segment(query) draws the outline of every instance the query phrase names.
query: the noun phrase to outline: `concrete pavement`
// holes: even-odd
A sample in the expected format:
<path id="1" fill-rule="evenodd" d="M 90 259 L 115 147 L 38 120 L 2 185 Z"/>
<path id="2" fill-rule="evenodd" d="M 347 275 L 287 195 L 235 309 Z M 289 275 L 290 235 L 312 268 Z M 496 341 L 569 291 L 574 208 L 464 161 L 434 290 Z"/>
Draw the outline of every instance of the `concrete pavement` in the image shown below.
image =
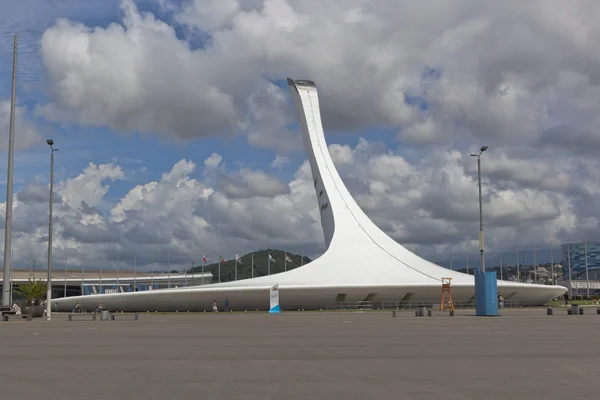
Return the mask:
<path id="1" fill-rule="evenodd" d="M 475 318 L 472 312 L 461 312 L 455 317 L 391 317 L 391 312 L 312 312 L 271 315 L 260 313 L 176 314 L 141 314 L 139 321 L 67 321 L 65 315 L 55 315 L 52 322 L 42 321 L 0 323 L 0 374 L 2 398 L 51 399 L 274 399 L 537 399 L 596 398 L 600 392 L 598 331 L 600 315 L 569 316 L 565 315 L 546 316 L 544 309 L 530 310 L 506 310 L 499 318 Z"/>

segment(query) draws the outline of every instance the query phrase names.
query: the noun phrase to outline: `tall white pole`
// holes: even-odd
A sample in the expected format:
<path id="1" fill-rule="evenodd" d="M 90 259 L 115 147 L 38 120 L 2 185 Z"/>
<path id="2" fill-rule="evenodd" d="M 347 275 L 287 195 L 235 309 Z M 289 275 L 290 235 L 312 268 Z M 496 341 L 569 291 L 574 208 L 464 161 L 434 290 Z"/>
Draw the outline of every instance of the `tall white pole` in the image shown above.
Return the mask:
<path id="1" fill-rule="evenodd" d="M 68 259 L 68 255 L 67 248 L 65 248 L 65 256 L 64 275 L 64 296 L 66 299 L 67 295 L 67 271 Z"/>
<path id="2" fill-rule="evenodd" d="M 119 265 L 120 257 L 120 248 L 117 252 L 117 259 L 116 263 L 117 275 L 117 293 L 120 293 L 120 269 Z"/>
<path id="3" fill-rule="evenodd" d="M 450 269 L 453 270 L 453 261 L 452 246 L 450 246 Z"/>
<path id="4" fill-rule="evenodd" d="M 555 284 L 554 269 L 553 255 L 552 246 L 552 242 L 551 240 L 549 241 L 550 247 L 550 262 L 551 266 L 550 267 L 552 283 Z"/>
<path id="5" fill-rule="evenodd" d="M 270 275 L 270 262 L 271 256 L 270 258 L 270 253 L 268 253 L 268 275 Z"/>
<path id="6" fill-rule="evenodd" d="M 303 254 L 301 254 L 301 266 L 303 266 Z"/>
<path id="7" fill-rule="evenodd" d="M 500 254 L 500 280 L 503 280 L 503 265 L 502 252 L 498 253 Z"/>
<path id="8" fill-rule="evenodd" d="M 480 222 L 479 242 L 480 250 L 480 266 L 481 272 L 485 272 L 486 268 L 485 266 L 484 247 L 484 231 L 483 222 L 482 203 L 482 199 L 481 176 L 481 166 L 480 157 L 477 158 L 478 170 L 478 180 L 479 200 Z"/>
<path id="9" fill-rule="evenodd" d="M 54 152 L 53 143 L 52 139 L 47 141 L 51 148 L 50 182 L 49 211 L 49 225 L 48 248 L 48 261 L 47 269 L 48 267 L 47 286 L 46 308 L 47 320 L 50 321 L 51 319 L 51 309 L 52 287 L 52 251 L 53 215 L 53 193 L 54 171 Z"/>
<path id="10" fill-rule="evenodd" d="M 135 293 L 137 288 L 136 284 L 137 270 L 137 254 L 138 253 L 134 252 L 134 279 L 133 290 Z"/>
<path id="11" fill-rule="evenodd" d="M 172 287 L 171 286 L 170 274 L 171 268 L 171 254 L 169 251 L 168 256 L 168 288 Z"/>
<path id="12" fill-rule="evenodd" d="M 235 279 L 237 282 L 238 276 L 238 266 L 237 255 L 236 253 L 235 266 Z"/>
<path id="13" fill-rule="evenodd" d="M 81 295 L 83 295 L 85 294 L 84 289 L 84 279 L 85 261 L 85 254 L 83 246 L 82 248 L 82 252 L 81 277 Z"/>
<path id="14" fill-rule="evenodd" d="M 536 258 L 536 254 L 535 241 L 533 241 L 533 260 L 534 278 L 534 283 L 537 283 L 537 271 Z"/>
<path id="15" fill-rule="evenodd" d="M 517 247 L 516 252 L 516 263 L 517 281 L 520 281 L 520 275 L 519 258 L 519 250 Z"/>
<path id="16" fill-rule="evenodd" d="M 287 271 L 287 253 L 284 253 L 284 272 Z"/>
<path id="17" fill-rule="evenodd" d="M 253 279 L 254 275 L 254 264 L 253 251 L 251 254 L 251 276 Z"/>
<path id="18" fill-rule="evenodd" d="M 154 283 L 153 279 L 154 275 L 154 254 L 152 251 L 151 260 L 151 290 L 155 289 L 154 288 Z"/>
<path id="19" fill-rule="evenodd" d="M 218 270 L 218 282 L 221 283 L 221 257 L 219 257 Z"/>
<path id="20" fill-rule="evenodd" d="M 13 203 L 13 186 L 14 164 L 15 117 L 16 95 L 16 78 L 17 50 L 18 34 L 14 34 L 13 62 L 12 81 L 11 104 L 10 111 L 8 161 L 5 221 L 5 234 L 4 257 L 3 282 L 2 305 L 10 305 L 10 283 L 12 280 L 11 274 L 12 268 L 12 225 Z"/>
<path id="21" fill-rule="evenodd" d="M 570 244 L 568 244 L 568 256 L 567 254 L 568 262 L 568 267 L 569 287 L 570 292 L 569 296 L 571 297 L 573 296 L 572 285 L 572 274 L 571 263 L 570 248 Z"/>
<path id="22" fill-rule="evenodd" d="M 468 275 L 469 273 L 469 259 L 468 248 L 468 244 L 465 245 L 466 262 L 466 271 Z"/>
<path id="23" fill-rule="evenodd" d="M 584 241 L 584 248 L 585 264 L 586 282 L 587 294 L 588 299 L 590 295 L 589 278 L 588 264 L 587 247 L 587 241 L 588 240 Z"/>
<path id="24" fill-rule="evenodd" d="M 99 282 L 100 280 L 99 289 L 99 293 L 102 294 L 103 294 L 103 262 L 101 259 L 99 268 L 100 270 L 100 277 Z"/>
<path id="25" fill-rule="evenodd" d="M 201 283 L 203 286 L 205 278 L 204 275 L 205 270 L 204 272 L 204 270 L 206 263 L 203 258 L 202 271 L 201 271 L 202 273 L 202 277 L 201 282 L 203 283 Z"/>

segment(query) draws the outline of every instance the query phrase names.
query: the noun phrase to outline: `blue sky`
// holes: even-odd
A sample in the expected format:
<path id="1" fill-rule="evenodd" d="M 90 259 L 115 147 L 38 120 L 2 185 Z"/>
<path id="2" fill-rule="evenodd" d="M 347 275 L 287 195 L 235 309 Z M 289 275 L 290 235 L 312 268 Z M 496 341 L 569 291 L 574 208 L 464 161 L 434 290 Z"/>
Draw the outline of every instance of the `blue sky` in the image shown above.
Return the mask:
<path id="1" fill-rule="evenodd" d="M 17 105 L 28 107 L 28 117 L 36 121 L 44 138 L 53 138 L 58 149 L 55 161 L 57 181 L 76 176 L 91 162 L 99 164 L 115 161 L 124 168 L 137 171 L 131 180 L 114 182 L 110 187 L 109 198 L 118 199 L 131 189 L 133 185 L 159 179 L 161 174 L 169 170 L 179 159 L 188 159 L 202 166 L 202 161 L 215 152 L 221 154 L 227 163 L 241 163 L 250 168 L 268 169 L 275 155 L 273 151 L 249 147 L 244 136 L 205 138 L 196 140 L 176 141 L 150 134 L 131 133 L 127 134 L 117 133 L 106 127 L 92 127 L 75 124 L 54 123 L 35 116 L 35 107 L 48 101 L 49 97 L 44 88 L 44 69 L 40 68 L 39 41 L 45 29 L 53 24 L 57 17 L 66 18 L 91 26 L 105 27 L 114 22 L 120 23 L 122 16 L 119 0 L 102 1 L 102 6 L 84 7 L 80 1 L 57 3 L 48 8 L 52 13 L 36 13 L 32 5 L 24 5 L 19 12 L 28 16 L 20 21 L 18 29 L 20 35 L 17 82 Z M 48 176 L 49 152 L 43 140 L 39 146 L 17 152 L 15 164 L 15 189 L 18 190 L 27 181 L 41 181 Z M 11 72 L 9 66 L 12 60 L 12 38 L 9 32 L 4 32 L 1 43 L 0 67 L 0 99 L 10 99 Z M 176 26 L 171 15 L 153 2 L 139 1 L 138 6 L 140 11 L 151 11 L 156 17 Z M 287 180 L 305 157 L 302 151 L 291 155 L 291 163 L 275 173 Z M 177 30 L 181 39 L 186 35 L 180 25 Z M 0 167 L 0 173 L 6 174 L 5 161 Z M 190 45 L 194 48 L 203 45 L 195 40 Z M 0 190 L 5 191 L 5 178 L 3 178 Z M 25 14 L 25 9 L 33 11 L 32 15 Z M 18 12 L 20 7 L 16 7 L 13 11 Z M 4 151 L 2 155 L 6 161 L 6 155 Z"/>

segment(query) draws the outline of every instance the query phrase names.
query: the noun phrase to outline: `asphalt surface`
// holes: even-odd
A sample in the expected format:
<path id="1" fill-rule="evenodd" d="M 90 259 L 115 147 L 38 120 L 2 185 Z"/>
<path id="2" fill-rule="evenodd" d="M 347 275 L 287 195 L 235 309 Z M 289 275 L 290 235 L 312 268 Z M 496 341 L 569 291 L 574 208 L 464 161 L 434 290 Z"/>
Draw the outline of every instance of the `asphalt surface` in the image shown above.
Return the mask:
<path id="1" fill-rule="evenodd" d="M 600 390 L 598 331 L 600 315 L 567 316 L 564 310 L 557 310 L 561 315 L 545 316 L 545 309 L 531 310 L 506 310 L 503 316 L 495 318 L 476 318 L 469 312 L 455 316 L 414 317 L 407 313 L 393 319 L 391 312 L 285 313 L 278 315 L 258 313 L 178 314 L 141 314 L 139 321 L 67 321 L 65 315 L 55 315 L 52 321 L 0 322 L 0 387 L 2 399 L 240 399 L 512 399 L 567 399 L 598 398 Z"/>

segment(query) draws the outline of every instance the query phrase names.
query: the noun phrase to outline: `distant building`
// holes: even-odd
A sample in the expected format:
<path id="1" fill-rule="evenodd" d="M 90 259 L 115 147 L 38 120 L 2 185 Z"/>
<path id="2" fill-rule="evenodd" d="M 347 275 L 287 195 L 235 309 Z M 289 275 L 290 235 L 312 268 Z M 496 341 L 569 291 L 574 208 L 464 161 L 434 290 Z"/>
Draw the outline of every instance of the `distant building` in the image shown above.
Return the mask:
<path id="1" fill-rule="evenodd" d="M 563 279 L 569 279 L 569 270 L 571 270 L 571 280 L 586 280 L 586 254 L 587 256 L 587 270 L 590 280 L 600 280 L 600 242 L 581 242 L 575 243 L 562 244 L 563 274 Z"/>

